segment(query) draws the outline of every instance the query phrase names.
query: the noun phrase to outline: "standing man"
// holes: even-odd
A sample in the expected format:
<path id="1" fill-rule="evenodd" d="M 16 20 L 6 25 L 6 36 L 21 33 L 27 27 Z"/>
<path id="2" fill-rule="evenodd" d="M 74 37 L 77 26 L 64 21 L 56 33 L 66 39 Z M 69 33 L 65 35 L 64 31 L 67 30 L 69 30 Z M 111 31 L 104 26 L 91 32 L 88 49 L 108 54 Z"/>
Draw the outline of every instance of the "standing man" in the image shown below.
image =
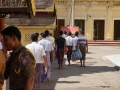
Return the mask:
<path id="1" fill-rule="evenodd" d="M 77 47 L 79 47 L 82 54 L 82 58 L 80 60 L 81 64 L 81 68 L 82 66 L 85 67 L 86 53 L 86 48 L 87 42 L 87 38 L 84 36 L 83 31 L 80 31 L 80 36 L 78 38 L 78 42 Z"/>
<path id="2" fill-rule="evenodd" d="M 50 32 L 47 30 L 45 30 L 46 38 L 48 40 L 52 43 L 53 49 L 53 51 L 55 46 L 54 43 L 54 38 L 50 37 L 52 36 L 52 32 L 50 36 Z M 50 53 L 50 60 L 52 64 L 52 62 L 54 57 L 52 57 L 52 53 L 55 51 L 51 52 Z"/>
<path id="3" fill-rule="evenodd" d="M 44 33 L 46 34 L 46 39 L 50 41 L 52 44 L 52 40 L 49 35 L 51 33 L 47 30 L 46 29 Z"/>
<path id="4" fill-rule="evenodd" d="M 34 85 L 35 85 L 35 89 L 33 90 L 40 90 L 41 76 L 42 66 L 42 62 L 44 64 L 45 68 L 45 72 L 43 73 L 47 73 L 47 68 L 46 57 L 44 56 L 46 56 L 43 46 L 39 45 L 38 46 L 37 40 L 38 42 L 38 34 L 36 33 L 31 35 L 31 39 L 32 43 L 27 45 L 26 48 L 27 48 L 31 51 L 35 58 L 36 62 L 36 71 Z"/>
<path id="5" fill-rule="evenodd" d="M 42 80 L 43 82 L 44 80 L 44 76 L 46 80 L 47 79 L 49 82 L 50 80 L 51 73 L 50 75 L 51 67 L 50 56 L 50 52 L 52 52 L 52 57 L 54 57 L 54 51 L 52 43 L 46 39 L 46 34 L 45 33 L 41 33 L 42 40 L 39 41 L 38 44 L 43 46 L 44 50 L 45 50 L 47 62 L 48 68 L 47 77 L 45 77 L 45 75 L 43 75 Z M 44 74 L 44 73 L 43 72 L 43 74 Z"/>
<path id="6" fill-rule="evenodd" d="M 73 38 L 71 37 L 72 33 L 70 31 L 68 34 L 68 37 L 66 37 L 66 44 L 68 49 L 67 54 L 68 63 L 69 63 L 68 65 L 70 66 L 71 54 L 72 56 L 73 43 Z"/>
<path id="7" fill-rule="evenodd" d="M 4 83 L 4 77 L 5 65 L 5 57 L 3 52 L 0 48 L 0 90 L 2 90 L 2 87 Z"/>
<path id="8" fill-rule="evenodd" d="M 66 47 L 66 43 L 65 38 L 62 37 L 63 33 L 63 31 L 60 31 L 59 33 L 59 37 L 55 39 L 55 47 L 57 47 L 57 55 L 58 61 L 59 69 L 62 69 L 63 68 L 63 64 L 64 54 L 64 47 Z"/>
<path id="9" fill-rule="evenodd" d="M 73 39 L 73 50 L 77 49 L 76 48 L 79 36 L 79 32 L 75 32 L 75 37 Z"/>
<path id="10" fill-rule="evenodd" d="M 51 63 L 52 65 L 52 59 L 56 58 L 55 57 L 55 40 L 53 36 L 52 38 L 52 33 L 49 33 L 49 36 L 51 39 L 54 50 L 54 57 L 52 57 L 52 52 L 50 53 L 50 57 Z"/>
<path id="11" fill-rule="evenodd" d="M 34 77 L 36 72 L 35 70 L 36 62 L 35 64 L 35 59 L 32 53 L 21 44 L 21 34 L 18 28 L 14 26 L 9 26 L 6 28 L 1 32 L 3 36 L 4 43 L 6 47 L 7 50 L 10 51 L 12 50 L 13 52 L 12 51 L 11 55 L 6 64 L 5 75 L 6 80 L 9 76 L 9 89 L 12 90 L 31 90 L 33 89 Z"/>

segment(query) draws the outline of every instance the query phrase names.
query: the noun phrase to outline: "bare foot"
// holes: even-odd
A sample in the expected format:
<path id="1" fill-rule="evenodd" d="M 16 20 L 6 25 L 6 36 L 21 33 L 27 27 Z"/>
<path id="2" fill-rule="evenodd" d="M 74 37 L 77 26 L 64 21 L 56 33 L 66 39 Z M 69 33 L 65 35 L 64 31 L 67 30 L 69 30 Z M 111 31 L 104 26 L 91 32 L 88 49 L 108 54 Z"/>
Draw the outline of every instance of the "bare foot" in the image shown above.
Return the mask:
<path id="1" fill-rule="evenodd" d="M 49 83 L 51 81 L 49 77 L 46 78 Z"/>
<path id="2" fill-rule="evenodd" d="M 85 67 L 85 65 L 82 66 Z"/>

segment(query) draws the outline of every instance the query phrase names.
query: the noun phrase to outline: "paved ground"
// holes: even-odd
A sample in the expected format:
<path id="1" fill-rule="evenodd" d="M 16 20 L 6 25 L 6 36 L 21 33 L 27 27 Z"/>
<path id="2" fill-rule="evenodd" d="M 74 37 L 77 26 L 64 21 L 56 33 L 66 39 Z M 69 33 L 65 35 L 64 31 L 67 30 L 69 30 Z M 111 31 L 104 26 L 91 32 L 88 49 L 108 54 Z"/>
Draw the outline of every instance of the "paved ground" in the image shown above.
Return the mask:
<path id="1" fill-rule="evenodd" d="M 42 83 L 42 85 L 41 90 L 120 90 L 120 71 L 119 71 L 115 68 L 116 64 L 115 63 L 120 63 L 119 61 L 120 55 L 120 46 L 89 46 L 89 51 L 87 54 L 86 67 L 77 67 L 79 66 L 79 62 L 80 61 L 74 62 L 73 61 L 71 66 L 66 66 L 67 62 L 65 59 L 64 69 L 62 70 L 58 70 L 57 60 L 55 60 L 52 66 L 52 74 L 51 81 L 50 83 L 46 82 L 47 83 Z M 112 54 L 112 58 L 111 56 Z M 115 59 L 116 58 L 118 59 Z"/>

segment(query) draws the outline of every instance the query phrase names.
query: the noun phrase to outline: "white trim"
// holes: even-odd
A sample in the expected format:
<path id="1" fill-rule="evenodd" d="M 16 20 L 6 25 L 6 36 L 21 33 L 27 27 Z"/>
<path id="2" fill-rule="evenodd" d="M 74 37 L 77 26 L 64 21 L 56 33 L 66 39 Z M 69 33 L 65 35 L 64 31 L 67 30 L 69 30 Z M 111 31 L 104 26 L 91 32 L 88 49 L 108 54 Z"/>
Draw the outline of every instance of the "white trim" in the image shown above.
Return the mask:
<path id="1" fill-rule="evenodd" d="M 113 22 L 115 20 L 120 20 L 120 18 L 113 18 Z"/>
<path id="2" fill-rule="evenodd" d="M 57 17 L 57 19 L 65 19 L 66 21 L 66 17 Z"/>
<path id="3" fill-rule="evenodd" d="M 74 17 L 74 21 L 76 19 L 82 20 L 80 19 L 84 20 L 82 19 L 86 20 L 86 17 Z"/>
<path id="4" fill-rule="evenodd" d="M 96 17 L 98 18 L 93 17 L 93 21 L 96 20 L 106 20 L 106 18 L 102 18 Z"/>

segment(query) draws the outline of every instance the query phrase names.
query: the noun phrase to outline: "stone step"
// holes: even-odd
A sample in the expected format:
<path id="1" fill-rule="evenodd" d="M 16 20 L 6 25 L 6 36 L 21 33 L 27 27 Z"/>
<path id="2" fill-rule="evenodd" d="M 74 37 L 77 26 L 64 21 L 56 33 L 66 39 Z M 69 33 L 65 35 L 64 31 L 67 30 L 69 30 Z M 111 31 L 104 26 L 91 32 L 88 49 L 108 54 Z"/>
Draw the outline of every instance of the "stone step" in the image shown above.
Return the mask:
<path id="1" fill-rule="evenodd" d="M 120 40 L 89 40 L 88 42 L 88 46 L 119 46 L 120 44 Z"/>
<path id="2" fill-rule="evenodd" d="M 88 44 L 120 44 L 120 42 L 88 42 Z"/>
<path id="3" fill-rule="evenodd" d="M 120 44 L 88 44 L 88 46 L 120 46 Z"/>
<path id="4" fill-rule="evenodd" d="M 88 42 L 120 42 L 120 40 L 88 40 Z"/>

